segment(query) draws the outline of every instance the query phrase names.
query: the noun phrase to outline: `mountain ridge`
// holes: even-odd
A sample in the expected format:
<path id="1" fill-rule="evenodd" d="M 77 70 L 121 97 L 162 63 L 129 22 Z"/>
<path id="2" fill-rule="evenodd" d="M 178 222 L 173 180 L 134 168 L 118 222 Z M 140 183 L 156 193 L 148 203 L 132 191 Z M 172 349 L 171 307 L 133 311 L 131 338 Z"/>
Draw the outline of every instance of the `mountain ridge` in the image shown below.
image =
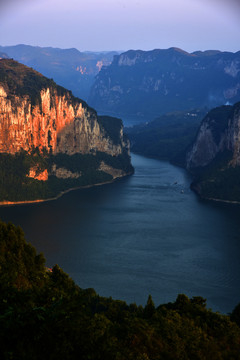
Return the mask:
<path id="1" fill-rule="evenodd" d="M 103 66 L 110 64 L 114 54 L 118 54 L 115 51 L 102 53 L 98 52 L 82 52 L 74 48 L 65 49 L 50 47 L 44 47 L 21 44 L 11 46 L 0 46 L 0 51 L 3 51 L 15 60 L 35 69 L 47 77 L 51 78 L 60 85 L 72 91 L 75 96 L 82 98 L 86 101 L 95 76 Z"/>
<path id="2" fill-rule="evenodd" d="M 116 56 L 108 67 L 102 68 L 96 77 L 88 100 L 90 105 L 102 112 L 119 113 L 121 117 L 128 116 L 135 117 L 142 121 L 148 121 L 165 113 L 206 107 L 211 108 L 228 103 L 234 103 L 240 100 L 240 52 L 233 53 L 214 50 L 208 50 L 204 52 L 187 53 L 180 49 L 172 48 L 168 49 L 156 49 L 151 51 L 131 50 Z"/>

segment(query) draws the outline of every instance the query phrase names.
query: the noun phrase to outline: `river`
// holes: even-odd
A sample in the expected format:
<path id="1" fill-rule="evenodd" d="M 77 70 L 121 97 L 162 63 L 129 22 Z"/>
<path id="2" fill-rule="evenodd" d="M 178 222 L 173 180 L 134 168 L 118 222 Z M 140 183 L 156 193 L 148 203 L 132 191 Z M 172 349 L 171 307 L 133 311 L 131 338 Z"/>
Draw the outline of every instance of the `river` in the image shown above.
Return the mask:
<path id="1" fill-rule="evenodd" d="M 156 305 L 175 300 L 179 292 L 190 296 L 201 296 L 207 299 L 207 306 L 215 311 L 229 313 L 240 301 L 240 206 L 202 201 L 189 189 L 190 179 L 186 171 L 168 163 L 132 154 L 132 161 L 135 168 L 135 174 L 111 184 L 73 191 L 54 201 L 28 205 L 22 205 L 0 208 L 0 218 L 5 221 L 10 221 L 23 228 L 27 239 L 37 248 L 38 252 L 44 252 L 49 268 L 57 263 L 83 288 L 93 287 L 100 295 L 145 305 L 149 293 L 151 294 Z"/>

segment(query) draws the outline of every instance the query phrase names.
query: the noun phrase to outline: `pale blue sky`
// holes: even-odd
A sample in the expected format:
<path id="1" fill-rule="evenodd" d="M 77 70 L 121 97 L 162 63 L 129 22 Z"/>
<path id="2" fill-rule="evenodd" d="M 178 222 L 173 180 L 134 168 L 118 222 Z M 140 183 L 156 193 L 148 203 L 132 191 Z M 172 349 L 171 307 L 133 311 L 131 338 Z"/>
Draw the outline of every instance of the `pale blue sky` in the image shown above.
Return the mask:
<path id="1" fill-rule="evenodd" d="M 23 0 L 2 0 L 0 4 L 0 45 L 13 45 L 21 43 L 33 45 L 66 48 L 74 47 L 82 51 L 89 50 L 94 51 L 139 49 L 148 50 L 156 48 L 168 48 L 173 46 L 178 47 L 190 52 L 197 50 L 215 49 L 231 51 L 240 51 L 240 0 L 108 0 Z"/>

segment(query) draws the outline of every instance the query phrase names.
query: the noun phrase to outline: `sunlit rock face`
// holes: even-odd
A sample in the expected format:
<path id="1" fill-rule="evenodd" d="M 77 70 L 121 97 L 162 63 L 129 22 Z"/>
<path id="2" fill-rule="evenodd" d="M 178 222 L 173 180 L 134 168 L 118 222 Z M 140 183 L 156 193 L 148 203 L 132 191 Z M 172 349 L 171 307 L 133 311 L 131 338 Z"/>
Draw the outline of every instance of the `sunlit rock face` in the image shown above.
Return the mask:
<path id="1" fill-rule="evenodd" d="M 37 180 L 46 181 L 48 180 L 48 170 L 46 169 L 42 171 L 39 171 L 37 166 L 33 167 L 29 170 L 29 172 L 28 177 L 33 178 Z"/>
<path id="2" fill-rule="evenodd" d="M 29 151 L 34 147 L 38 147 L 41 151 L 45 148 L 49 153 L 51 150 L 54 154 L 62 152 L 70 155 L 76 153 L 89 153 L 92 151 L 101 151 L 113 155 L 118 155 L 122 152 L 123 138 L 121 143 L 115 146 L 109 137 L 108 139 L 98 123 L 96 113 L 88 108 L 84 107 L 80 101 L 73 103 L 69 93 L 59 96 L 55 90 L 49 88 L 43 89 L 40 93 L 40 104 L 32 105 L 28 96 L 16 97 L 10 99 L 3 87 L 0 87 L 0 105 L 1 109 L 0 118 L 0 152 L 7 152 L 13 154 L 21 150 Z"/>
<path id="3" fill-rule="evenodd" d="M 100 178 L 96 182 L 101 181 L 99 172 L 110 175 L 114 178 L 122 176 L 132 172 L 129 141 L 123 134 L 122 120 L 115 118 L 100 116 L 83 101 L 73 96 L 71 92 L 59 86 L 52 80 L 46 78 L 36 71 L 10 59 L 1 59 L 0 64 L 0 153 L 5 153 L 13 155 L 23 151 L 31 157 L 32 164 L 27 163 L 28 169 L 25 175 L 27 179 L 31 178 L 41 181 L 51 181 L 52 177 L 64 180 L 69 179 L 76 180 L 84 178 L 83 182 L 93 181 L 90 176 Z M 101 158 L 107 158 L 110 164 L 100 167 Z M 90 158 L 92 162 L 89 168 L 81 162 L 84 157 L 86 163 Z M 76 155 L 71 162 L 69 157 Z M 123 155 L 121 162 L 119 159 L 119 155 Z M 115 164 L 117 169 L 113 168 Z"/>

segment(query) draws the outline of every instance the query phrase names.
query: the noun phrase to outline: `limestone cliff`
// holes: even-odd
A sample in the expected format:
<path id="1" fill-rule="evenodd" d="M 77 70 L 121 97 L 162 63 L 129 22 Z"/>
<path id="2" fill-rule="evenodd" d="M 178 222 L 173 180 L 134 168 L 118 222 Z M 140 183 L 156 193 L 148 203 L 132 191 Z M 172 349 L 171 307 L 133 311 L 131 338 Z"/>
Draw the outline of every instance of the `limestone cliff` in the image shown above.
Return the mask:
<path id="1" fill-rule="evenodd" d="M 6 83 L 0 81 L 0 106 L 1 110 L 0 119 L 0 152 L 6 152 L 14 154 L 22 149 L 28 152 L 34 147 L 38 147 L 41 151 L 44 147 L 49 152 L 57 153 L 62 152 L 71 155 L 75 153 L 89 153 L 92 151 L 99 151 L 107 153 L 113 156 L 119 155 L 124 147 L 128 146 L 123 140 L 123 131 L 121 126 L 119 137 L 119 142 L 115 145 L 111 138 L 106 136 L 106 131 L 99 124 L 96 112 L 90 108 L 83 102 L 73 97 L 70 92 L 66 91 L 60 93 L 60 88 L 49 86 L 40 90 L 38 103 L 34 104 L 31 98 L 28 94 L 13 94 Z M 2 61 L 5 66 L 11 68 L 15 62 L 11 60 Z"/>
<path id="2" fill-rule="evenodd" d="M 232 157 L 229 164 L 232 166 L 236 166 L 240 165 L 240 103 L 237 103 L 233 106 L 225 106 L 212 110 L 203 120 L 199 130 L 195 141 L 187 155 L 186 162 L 188 169 L 203 167 L 209 164 L 220 154 L 226 151 L 232 152 Z"/>
<path id="3" fill-rule="evenodd" d="M 33 156 L 27 160 L 28 170 L 25 177 L 48 182 L 50 176 L 60 179 L 76 179 L 83 178 L 85 173 L 94 183 L 94 176 L 90 176 L 89 172 L 105 173 L 110 180 L 110 171 L 104 171 L 102 164 L 108 162 L 105 167 L 110 166 L 121 170 L 118 177 L 132 172 L 129 153 L 129 142 L 123 134 L 123 126 L 121 120 L 107 117 L 98 117 L 96 111 L 91 108 L 83 101 L 73 96 L 71 92 L 55 84 L 53 80 L 48 79 L 31 69 L 10 59 L 1 59 L 0 64 L 0 154 L 10 154 L 14 156 L 19 153 L 23 153 Z M 80 164 L 85 168 L 82 172 Z M 87 162 L 90 164 L 88 169 Z"/>
<path id="4" fill-rule="evenodd" d="M 196 138 L 190 150 L 187 155 L 186 164 L 188 169 L 203 167 L 207 165 L 213 161 L 217 154 L 224 152 L 224 150 L 233 150 L 235 145 L 230 135 L 232 128 L 231 124 L 233 107 L 231 106 L 222 106 L 224 107 L 217 108 L 209 112 L 203 120 L 200 127 Z"/>
<path id="5" fill-rule="evenodd" d="M 240 170 L 240 102 L 232 106 L 223 106 L 210 111 L 203 120 L 195 140 L 187 154 L 186 159 L 186 167 L 195 175 L 195 179 L 193 183 L 193 188 L 201 195 L 208 198 L 228 201 L 240 201 L 240 184 L 239 180 Z"/>

